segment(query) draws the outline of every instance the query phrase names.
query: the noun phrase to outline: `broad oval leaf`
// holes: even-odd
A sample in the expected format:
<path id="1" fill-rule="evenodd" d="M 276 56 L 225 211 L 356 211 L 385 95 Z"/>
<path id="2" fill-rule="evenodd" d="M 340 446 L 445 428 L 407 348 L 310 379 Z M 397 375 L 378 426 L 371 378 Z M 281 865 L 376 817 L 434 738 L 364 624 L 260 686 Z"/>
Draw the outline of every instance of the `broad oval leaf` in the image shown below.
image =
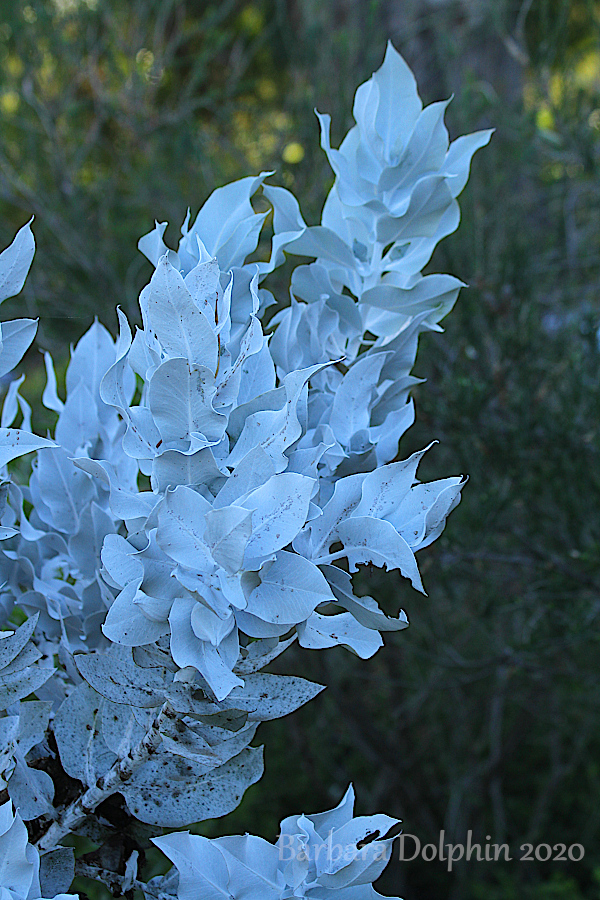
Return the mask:
<path id="1" fill-rule="evenodd" d="M 179 827 L 223 816 L 235 809 L 247 788 L 259 780 L 263 772 L 263 759 L 262 748 L 247 748 L 223 765 L 209 770 L 203 765 L 180 756 L 168 755 L 152 760 L 136 773 L 130 781 L 124 784 L 121 791 L 132 814 L 142 822 L 163 827 Z M 164 785 L 169 785 L 169 790 L 165 792 Z"/>

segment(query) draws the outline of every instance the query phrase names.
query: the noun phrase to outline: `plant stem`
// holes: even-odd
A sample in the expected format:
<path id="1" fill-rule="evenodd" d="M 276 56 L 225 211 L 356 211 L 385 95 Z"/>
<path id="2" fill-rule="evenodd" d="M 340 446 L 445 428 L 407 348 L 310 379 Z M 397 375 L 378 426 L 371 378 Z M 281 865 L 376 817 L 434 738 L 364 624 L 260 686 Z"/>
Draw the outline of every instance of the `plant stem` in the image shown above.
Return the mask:
<path id="1" fill-rule="evenodd" d="M 78 860 L 75 865 L 75 875 L 83 877 L 105 884 L 116 897 L 120 891 L 121 895 L 126 891 L 133 890 L 143 891 L 146 898 L 154 900 L 173 900 L 172 895 L 166 893 L 158 890 L 154 890 L 145 883 L 134 879 L 131 883 L 125 876 L 119 875 L 108 870 L 94 866 Z"/>
<path id="2" fill-rule="evenodd" d="M 95 785 L 89 788 L 64 810 L 35 845 L 41 854 L 48 852 L 56 847 L 65 836 L 74 830 L 83 819 L 92 813 L 100 803 L 119 790 L 122 784 L 128 781 L 134 774 L 158 749 L 162 740 L 161 728 L 167 720 L 176 718 L 178 714 L 167 700 L 153 721 L 147 733 L 136 746 L 130 750 L 126 757 L 118 759 L 106 773 L 98 779 Z"/>

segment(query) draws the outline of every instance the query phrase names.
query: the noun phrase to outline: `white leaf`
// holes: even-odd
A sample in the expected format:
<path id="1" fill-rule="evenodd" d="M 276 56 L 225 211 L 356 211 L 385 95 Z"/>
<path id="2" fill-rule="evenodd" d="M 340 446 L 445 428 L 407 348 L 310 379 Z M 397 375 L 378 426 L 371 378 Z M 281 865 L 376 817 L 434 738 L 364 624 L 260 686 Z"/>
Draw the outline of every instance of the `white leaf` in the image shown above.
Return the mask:
<path id="1" fill-rule="evenodd" d="M 247 788 L 259 780 L 263 772 L 262 748 L 248 748 L 223 765 L 208 771 L 206 766 L 176 755 L 162 756 L 158 754 L 141 768 L 121 789 L 130 812 L 140 821 L 164 827 L 179 827 L 223 816 L 235 809 Z M 164 791 L 165 783 L 169 785 L 168 793 Z"/>
<path id="2" fill-rule="evenodd" d="M 76 654 L 74 660 L 79 672 L 95 691 L 112 702 L 143 708 L 159 707 L 164 701 L 164 695 L 161 689 L 165 685 L 166 671 L 159 669 L 143 669 L 135 665 L 131 657 L 131 649 L 113 646 L 107 651 Z"/>
<path id="3" fill-rule="evenodd" d="M 204 564 L 209 572 L 214 565 L 211 561 L 210 553 L 203 537 L 205 524 L 204 515 L 211 510 L 211 504 L 190 487 L 180 486 L 173 491 L 168 491 L 158 513 L 158 526 L 157 539 L 159 544 L 168 555 L 177 562 L 192 569 L 202 568 Z"/>
<path id="4" fill-rule="evenodd" d="M 192 433 L 200 433 L 210 441 L 221 440 L 228 420 L 213 409 L 213 399 L 216 391 L 214 373 L 204 365 L 190 365 L 186 359 L 174 358 L 165 361 L 152 376 L 148 390 L 148 403 L 163 442 L 168 442 L 188 439 Z"/>
<path id="5" fill-rule="evenodd" d="M 248 712 L 249 721 L 267 721 L 285 716 L 294 711 L 315 697 L 324 689 L 323 685 L 316 684 L 299 677 L 259 673 L 245 676 L 243 687 L 236 687 L 227 697 L 227 704 L 235 708 Z"/>
<path id="6" fill-rule="evenodd" d="M 9 298 L 14 296 L 20 292 L 23 286 L 35 252 L 35 241 L 30 226 L 31 220 L 19 230 L 13 241 L 0 255 L 0 303 Z"/>
<path id="7" fill-rule="evenodd" d="M 386 566 L 388 570 L 398 568 L 404 576 L 410 579 L 415 589 L 424 592 L 414 555 L 410 547 L 390 522 L 368 517 L 353 517 L 339 524 L 337 531 L 337 538 L 344 546 L 344 551 L 339 551 L 339 555 L 347 556 L 349 563 L 350 571 L 355 572 L 359 564 L 372 564 L 379 567 Z"/>
<path id="8" fill-rule="evenodd" d="M 246 509 L 254 510 L 252 518 L 252 533 L 246 548 L 246 557 L 265 557 L 289 544 L 302 528 L 306 520 L 310 499 L 315 487 L 314 479 L 299 474 L 287 472 L 273 476 L 265 483 L 238 502 Z"/>
<path id="9" fill-rule="evenodd" d="M 53 729 L 63 767 L 68 775 L 81 781 L 87 786 L 95 785 L 97 778 L 109 770 L 117 756 L 108 748 L 103 739 L 101 731 L 102 713 L 102 697 L 83 682 L 64 701 L 57 712 L 54 721 Z"/>
<path id="10" fill-rule="evenodd" d="M 173 357 L 185 357 L 190 364 L 205 366 L 214 372 L 217 364 L 218 345 L 216 336 L 207 317 L 203 314 L 195 303 L 180 274 L 168 261 L 166 257 L 162 257 L 144 294 L 147 320 L 145 324 L 150 334 L 158 339 L 162 347 Z"/>
<path id="11" fill-rule="evenodd" d="M 297 626 L 300 645 L 310 649 L 322 649 L 339 645 L 346 647 L 365 660 L 371 657 L 384 644 L 378 632 L 363 626 L 349 613 L 343 613 L 325 616 L 313 612 L 306 622 Z"/>
<path id="12" fill-rule="evenodd" d="M 178 900 L 197 900 L 200 896 L 205 900 L 231 900 L 232 895 L 229 889 L 229 874 L 224 855 L 213 842 L 203 836 L 182 832 L 153 838 L 152 842 L 172 861 L 179 873 Z"/>
<path id="13" fill-rule="evenodd" d="M 230 506 L 219 509 L 214 509 L 206 513 L 206 525 L 204 538 L 209 548 L 214 560 L 231 574 L 237 572 L 242 566 L 244 555 L 252 529 L 252 512 L 246 509 L 234 506 Z"/>
<path id="14" fill-rule="evenodd" d="M 58 446 L 54 441 L 36 436 L 26 431 L 9 428 L 0 428 L 0 467 L 5 466 L 9 462 L 28 453 L 45 448 L 54 448 Z"/>
<path id="15" fill-rule="evenodd" d="M 275 562 L 264 565 L 260 572 L 261 584 L 253 590 L 248 600 L 246 612 L 269 623 L 281 625 L 293 625 L 306 620 L 320 603 L 333 600 L 333 595 L 324 577 L 317 567 L 306 559 L 294 553 L 279 550 Z"/>
<path id="16" fill-rule="evenodd" d="M 418 94 L 416 82 L 412 72 L 406 63 L 388 40 L 384 62 L 372 77 L 379 90 L 379 99 L 374 123 L 377 133 L 383 142 L 385 155 L 388 160 L 393 160 L 403 148 L 422 109 L 422 104 Z"/>
<path id="17" fill-rule="evenodd" d="M 14 369 L 18 364 L 34 339 L 37 329 L 37 320 L 25 319 L 15 320 L 1 323 L 0 378 Z"/>

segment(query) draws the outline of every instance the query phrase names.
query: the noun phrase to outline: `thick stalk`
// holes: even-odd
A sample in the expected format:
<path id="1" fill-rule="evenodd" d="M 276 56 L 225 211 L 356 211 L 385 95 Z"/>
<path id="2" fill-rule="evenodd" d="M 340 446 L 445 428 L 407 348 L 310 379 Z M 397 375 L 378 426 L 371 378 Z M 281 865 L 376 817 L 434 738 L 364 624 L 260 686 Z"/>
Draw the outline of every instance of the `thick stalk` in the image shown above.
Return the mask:
<path id="1" fill-rule="evenodd" d="M 148 900 L 174 900 L 174 896 L 164 892 L 151 889 L 147 884 L 136 879 L 132 881 L 128 880 L 125 876 L 119 875 L 108 870 L 94 866 L 78 860 L 75 865 L 75 875 L 91 879 L 96 882 L 100 882 L 107 886 L 116 897 L 128 890 L 142 891 Z"/>
<path id="2" fill-rule="evenodd" d="M 42 854 L 54 849 L 64 837 L 73 831 L 85 817 L 94 812 L 98 805 L 113 794 L 119 791 L 120 787 L 131 778 L 136 771 L 156 752 L 162 740 L 161 727 L 167 720 L 176 718 L 178 714 L 167 700 L 153 721 L 147 733 L 137 745 L 129 751 L 126 757 L 118 759 L 106 773 L 98 779 L 95 785 L 89 788 L 67 807 L 62 812 L 36 844 L 38 851 Z"/>

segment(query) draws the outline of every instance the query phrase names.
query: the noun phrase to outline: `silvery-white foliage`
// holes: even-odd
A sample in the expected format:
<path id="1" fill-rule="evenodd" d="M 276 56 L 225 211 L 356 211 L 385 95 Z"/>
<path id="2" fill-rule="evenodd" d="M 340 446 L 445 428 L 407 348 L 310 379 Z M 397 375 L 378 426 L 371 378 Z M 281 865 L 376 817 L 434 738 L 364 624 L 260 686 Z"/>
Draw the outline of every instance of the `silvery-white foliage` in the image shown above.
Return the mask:
<path id="1" fill-rule="evenodd" d="M 115 345 L 107 330 L 96 321 L 73 349 L 66 377 L 67 397 L 64 403 L 58 396 L 53 365 L 49 354 L 44 354 L 48 378 L 42 399 L 46 407 L 58 413 L 54 446 L 40 451 L 35 459 L 29 485 L 10 486 L 9 501 L 20 536 L 0 557 L 0 571 L 3 577 L 3 607 L 10 609 L 10 598 L 18 598 L 19 605 L 29 612 L 39 611 L 40 628 L 46 638 L 60 642 L 63 655 L 105 644 L 100 628 L 114 595 L 99 576 L 101 547 L 105 535 L 115 533 L 122 521 L 108 507 L 108 492 L 102 481 L 93 478 L 74 465 L 73 457 L 101 458 L 113 467 L 124 487 L 134 488 L 137 476 L 137 466 L 123 454 L 119 441 L 124 429 L 116 411 L 102 403 L 99 393 L 100 380 L 115 358 Z M 34 506 L 28 518 L 24 511 L 24 500 Z M 134 393 L 134 377 L 131 373 L 128 391 Z"/>
<path id="2" fill-rule="evenodd" d="M 315 900 L 374 900 L 379 896 L 372 887 L 389 860 L 398 821 L 385 815 L 353 817 L 354 792 L 351 786 L 338 806 L 324 813 L 288 817 L 281 823 L 279 839 L 275 845 L 251 834 L 213 839 L 182 832 L 152 839 L 173 863 L 178 875 L 177 900 L 193 900 L 200 895 L 231 900 L 280 900 L 299 897 Z M 155 885 L 165 890 L 171 887 L 173 880 L 170 872 L 164 883 Z"/>
<path id="3" fill-rule="evenodd" d="M 21 702 L 31 693 L 39 691 L 56 670 L 43 659 L 43 654 L 30 640 L 37 621 L 37 616 L 28 620 L 15 631 L 6 635 L 0 632 L 0 709 L 7 709 L 7 714 L 0 718 L 0 789 L 6 788 L 11 799 L 19 808 L 22 819 L 31 820 L 47 813 L 51 807 L 54 794 L 54 785 L 48 773 L 30 767 L 27 762 L 28 755 L 43 742 L 50 713 L 50 704 L 42 701 Z"/>
<path id="4" fill-rule="evenodd" d="M 62 848 L 63 852 L 40 869 L 40 860 L 38 852 L 28 841 L 27 830 L 19 813 L 13 814 L 12 803 L 8 802 L 0 806 L 0 900 L 36 900 L 43 897 L 47 900 L 78 900 L 77 895 L 61 892 L 61 885 L 67 891 L 73 879 L 73 853 L 67 848 Z M 52 889 L 58 885 L 58 892 Z M 43 894 L 40 881 L 44 887 Z"/>
<path id="5" fill-rule="evenodd" d="M 104 482 L 109 489 L 108 507 L 115 518 L 122 515 L 129 534 L 107 534 L 102 547 L 103 579 L 118 593 L 102 628 L 109 640 L 132 648 L 147 645 L 169 635 L 171 655 L 178 668 L 194 667 L 221 701 L 244 682 L 235 668 L 246 640 L 281 637 L 295 627 L 302 645 L 314 649 L 341 644 L 363 657 L 371 656 L 381 644 L 378 626 L 385 631 L 389 623 L 382 614 L 364 624 L 352 614 L 356 604 L 341 602 L 319 566 L 345 556 L 352 567 L 368 562 L 398 569 L 422 590 L 413 552 L 436 537 L 459 496 L 461 478 L 415 486 L 417 456 L 402 464 L 342 478 L 334 485 L 318 468 L 327 445 L 329 426 L 310 431 L 311 380 L 327 363 L 289 372 L 278 385 L 268 344 L 257 316 L 259 305 L 255 276 L 248 286 L 251 301 L 244 326 L 232 340 L 232 321 L 243 321 L 236 309 L 235 273 L 225 286 L 216 258 L 201 262 L 184 277 L 164 255 L 140 298 L 144 327 L 133 336 L 122 313 L 117 358 L 100 385 L 102 400 L 116 408 L 126 426 L 122 449 L 150 479 L 151 490 L 137 491 L 123 485 L 108 460 L 77 458 L 77 466 Z M 373 356 L 358 358 L 354 391 L 355 409 L 346 401 L 337 417 L 351 416 L 350 431 L 360 416 L 357 399 L 369 391 Z M 133 369 L 143 383 L 138 405 L 130 405 L 125 384 Z M 386 503 L 374 504 L 372 497 L 385 483 Z M 332 604 L 344 610 L 329 616 L 317 611 Z M 345 550 L 331 557 L 328 547 L 340 540 Z"/>
<path id="6" fill-rule="evenodd" d="M 0 625 L 7 631 L 23 612 L 30 617 L 13 633 L 0 637 L 0 784 L 13 802 L 0 808 L 0 900 L 65 898 L 73 877 L 73 855 L 60 844 L 66 834 L 95 827 L 100 844 L 112 826 L 94 820 L 95 807 L 117 792 L 131 817 L 152 826 L 179 827 L 228 813 L 263 772 L 262 749 L 251 746 L 259 722 L 286 716 L 323 690 L 301 678 L 261 672 L 296 640 L 309 650 L 342 646 L 367 659 L 382 646 L 382 633 L 407 627 L 406 615 L 386 616 L 372 597 L 355 597 L 351 575 L 364 563 L 397 570 L 419 591 L 424 591 L 414 554 L 438 538 L 465 482 L 457 476 L 422 485 L 416 471 L 425 450 L 398 461 L 398 442 L 413 420 L 412 371 L 421 332 L 435 329 L 454 303 L 462 283 L 448 275 L 420 275 L 437 242 L 459 224 L 457 197 L 467 180 L 472 154 L 490 140 L 488 130 L 449 142 L 443 119 L 446 102 L 423 108 L 411 72 L 390 44 L 382 68 L 356 92 L 355 124 L 337 151 L 330 146 L 328 117 L 321 116 L 322 145 L 337 176 L 318 226 L 307 226 L 291 192 L 264 184 L 267 172 L 214 190 L 191 226 L 188 213 L 177 252 L 166 247 L 162 222 L 138 243 L 156 270 L 140 296 L 142 327 L 133 331 L 120 309 L 117 340 L 96 321 L 72 350 L 62 400 L 50 354 L 44 354 L 47 379 L 41 402 L 58 416 L 52 438 L 31 434 L 31 410 L 18 391 L 24 376 L 9 381 L 0 422 Z M 388 859 L 394 820 L 384 816 L 353 818 L 353 790 L 329 813 L 285 819 L 277 846 L 250 835 L 212 840 L 181 833 L 155 840 L 179 870 L 149 883 L 147 897 L 179 891 L 180 900 L 198 897 L 365 900 L 378 897 L 372 886 Z M 0 256 L 0 302 L 21 290 L 36 247 L 28 224 Z M 290 305 L 273 316 L 266 335 L 260 318 L 274 298 L 262 285 L 290 251 L 316 260 L 294 269 Z M 25 319 L 0 325 L 0 378 L 12 372 L 33 340 L 38 323 Z M 274 234 L 268 262 L 251 262 L 267 214 L 255 212 L 249 200 L 260 187 L 273 209 Z M 62 766 L 63 774 L 81 783 L 81 793 L 69 804 L 56 810 L 53 773 Z M 28 483 L 14 484 L 6 465 L 25 453 L 35 453 Z M 43 864 L 28 843 L 23 821 L 38 820 Z M 134 884 L 137 856 L 133 852 L 122 880 L 123 891 Z"/>
<path id="7" fill-rule="evenodd" d="M 153 726 L 160 732 L 160 745 L 119 788 L 132 814 L 141 821 L 166 826 L 179 826 L 226 814 L 237 805 L 244 790 L 262 775 L 262 750 L 249 747 L 259 722 L 287 715 L 314 697 L 323 688 L 297 677 L 259 674 L 248 674 L 244 687 L 236 688 L 225 701 L 217 702 L 197 685 L 176 681 L 168 667 L 156 665 L 161 659 L 152 658 L 148 667 L 148 650 L 138 656 L 141 665 L 134 664 L 131 648 L 114 645 L 107 651 L 75 655 L 75 662 L 86 680 L 69 693 L 54 717 L 53 730 L 64 772 L 91 788 L 116 764 L 138 747 Z M 164 705 L 169 704 L 170 714 L 156 719 Z M 171 786 L 167 797 L 162 786 Z"/>
<path id="8" fill-rule="evenodd" d="M 472 154 L 490 139 L 486 131 L 449 144 L 440 103 L 423 110 L 411 72 L 390 44 L 382 67 L 357 93 L 354 127 L 337 152 L 329 148 L 327 121 L 322 117 L 323 143 L 337 176 L 319 226 L 307 227 L 291 194 L 277 187 L 263 188 L 275 211 L 272 256 L 251 275 L 245 256 L 256 248 L 263 217 L 253 212 L 249 199 L 266 175 L 242 180 L 212 193 L 190 230 L 186 221 L 177 254 L 165 247 L 163 222 L 139 244 L 157 269 L 140 299 L 144 327 L 133 336 L 121 313 L 118 357 L 101 384 L 102 399 L 116 408 L 127 425 L 122 448 L 150 479 L 152 491 L 124 493 L 104 462 L 82 466 L 109 485 L 111 512 L 124 516 L 129 534 L 106 538 L 103 549 L 105 579 L 119 592 L 103 626 L 107 638 L 134 648 L 169 635 L 172 657 L 179 667 L 193 666 L 222 700 L 242 681 L 233 668 L 247 639 L 278 638 L 294 627 L 302 645 L 314 649 L 341 644 L 368 658 L 381 644 L 380 630 L 405 626 L 405 616 L 389 621 L 370 600 L 367 613 L 331 562 L 346 558 L 351 572 L 364 562 L 397 569 L 422 591 L 414 553 L 437 537 L 464 484 L 459 477 L 424 486 L 415 482 L 419 453 L 404 462 L 384 465 L 396 456 L 400 436 L 412 422 L 411 374 L 420 331 L 435 328 L 454 302 L 461 283 L 449 276 L 419 276 L 437 241 L 458 225 L 457 195 L 465 184 Z M 269 343 L 261 331 L 259 281 L 283 260 L 283 249 L 316 257 L 316 263 L 296 268 L 292 281 L 292 306 L 275 316 L 275 331 Z M 123 380 L 132 368 L 144 383 L 138 405 L 128 404 Z M 395 114 L 401 96 L 404 116 Z"/>
<path id="9" fill-rule="evenodd" d="M 262 775 L 262 749 L 247 748 L 257 728 L 257 723 L 248 723 L 234 732 L 216 725 L 207 725 L 190 717 L 183 716 L 175 720 L 167 720 L 161 725 L 162 741 L 160 748 L 119 788 L 132 814 L 141 821 L 157 825 L 173 827 L 224 815 L 236 807 L 245 789 Z M 125 757 L 143 738 L 151 724 L 154 713 L 107 700 L 83 682 L 68 697 L 57 712 L 53 728 L 64 771 L 88 787 L 94 786 L 119 758 Z"/>
<path id="10" fill-rule="evenodd" d="M 31 411 L 27 403 L 18 393 L 18 388 L 22 382 L 23 378 L 11 382 L 6 395 L 0 421 L 0 470 L 10 461 L 42 447 L 52 447 L 54 442 L 31 434 L 30 425 Z M 0 253 L 0 303 L 20 292 L 32 262 L 35 250 L 35 244 L 29 222 L 20 229 L 10 246 Z M 27 319 L 0 323 L 0 378 L 7 376 L 18 364 L 34 339 L 38 321 Z M 10 514 L 5 524 L 5 500 L 3 506 L 0 510 L 0 540 L 16 534 Z M 23 418 L 23 425 L 21 429 L 10 428 L 20 410 Z"/>
<path id="11" fill-rule="evenodd" d="M 329 468 L 342 474 L 374 468 L 395 457 L 399 439 L 415 418 L 408 391 L 415 381 L 409 374 L 415 359 L 419 332 L 439 328 L 439 321 L 450 311 L 462 284 L 450 275 L 420 275 L 438 241 L 456 229 L 459 221 L 458 195 L 465 186 L 473 153 L 488 142 L 492 131 L 481 131 L 449 142 L 443 118 L 447 102 L 435 103 L 423 109 L 412 72 L 390 43 L 382 67 L 357 90 L 354 107 L 355 124 L 337 151 L 331 148 L 329 138 L 330 116 L 320 116 L 322 144 L 337 178 L 324 206 L 321 225 L 308 228 L 292 193 L 269 185 L 263 190 L 275 209 L 272 260 L 261 268 L 266 273 L 281 262 L 282 250 L 317 257 L 313 264 L 296 267 L 292 279 L 292 305 L 274 318 L 277 328 L 270 347 L 279 374 L 313 363 L 324 345 L 330 359 L 343 356 L 347 371 L 329 367 L 316 382 L 325 396 L 313 392 L 313 408 L 309 416 L 316 428 L 330 427 L 334 446 L 325 453 Z"/>

